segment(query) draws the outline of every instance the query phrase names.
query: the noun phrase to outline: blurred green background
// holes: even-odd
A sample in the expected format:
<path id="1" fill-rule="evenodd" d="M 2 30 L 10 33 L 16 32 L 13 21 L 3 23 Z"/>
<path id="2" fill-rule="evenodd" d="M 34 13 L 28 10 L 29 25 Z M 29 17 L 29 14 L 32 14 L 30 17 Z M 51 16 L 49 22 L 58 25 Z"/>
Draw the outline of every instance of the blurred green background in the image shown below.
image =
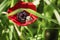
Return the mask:
<path id="1" fill-rule="evenodd" d="M 12 7 L 20 0 L 0 0 L 0 40 L 60 40 L 60 0 L 40 0 L 38 5 L 37 6 L 37 11 L 35 12 L 30 10 L 32 14 L 33 12 L 34 15 L 37 14 L 36 16 L 38 16 L 38 17 L 37 21 L 30 25 L 26 26 L 21 26 L 19 27 L 13 23 L 9 20 L 6 14 L 2 13 L 3 12 L 7 12 L 8 8 Z M 35 0 L 22 0 L 25 2 L 32 2 Z M 28 10 L 28 12 L 29 12 L 29 11 Z"/>

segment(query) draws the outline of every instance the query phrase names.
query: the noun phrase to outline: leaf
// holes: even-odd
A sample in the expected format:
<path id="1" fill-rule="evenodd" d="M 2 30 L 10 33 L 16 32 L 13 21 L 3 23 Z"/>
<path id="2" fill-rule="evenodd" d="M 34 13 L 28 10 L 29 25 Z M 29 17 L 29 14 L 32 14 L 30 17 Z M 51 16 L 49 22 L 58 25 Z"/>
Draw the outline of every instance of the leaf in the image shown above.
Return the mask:
<path id="1" fill-rule="evenodd" d="M 1 8 L 7 1 L 8 0 L 4 0 L 0 5 Z"/>
<path id="2" fill-rule="evenodd" d="M 54 5 L 52 5 L 50 1 L 46 2 L 46 0 L 45 1 L 47 4 L 47 5 L 51 7 L 54 14 L 57 20 L 59 25 L 60 25 L 60 16 L 58 11 L 57 8 L 54 7 Z M 48 3 L 48 2 L 49 2 L 50 3 Z M 51 5 L 50 6 L 50 4 L 51 4 Z"/>
<path id="3" fill-rule="evenodd" d="M 11 6 L 9 7 L 13 7 L 18 0 L 11 0 L 11 4 L 10 2 Z"/>
<path id="4" fill-rule="evenodd" d="M 57 24 L 57 21 L 53 19 L 47 18 L 49 17 L 44 16 L 37 12 L 33 10 L 29 9 L 25 10 L 30 13 L 35 15 L 36 16 L 40 18 L 42 18 L 46 20 L 51 21 Z"/>
<path id="5" fill-rule="evenodd" d="M 7 16 L 11 16 L 17 14 L 18 12 L 22 12 L 24 10 L 22 9 L 18 9 L 8 14 L 7 15 Z"/>
<path id="6" fill-rule="evenodd" d="M 42 18 L 46 20 L 51 21 L 57 24 L 57 21 L 53 19 L 51 19 L 47 17 L 46 17 L 39 13 L 31 9 L 27 9 L 22 8 L 18 9 L 8 14 L 7 15 L 7 16 L 11 16 L 17 14 L 19 12 L 21 12 L 25 10 L 26 11 L 29 13 L 30 13 L 40 18 Z"/>
<path id="7" fill-rule="evenodd" d="M 60 26 L 60 16 L 57 10 L 54 10 L 54 13 L 59 24 Z"/>
<path id="8" fill-rule="evenodd" d="M 13 36 L 13 33 L 14 29 L 13 25 L 8 27 L 10 28 L 9 35 L 9 39 L 12 40 Z"/>
<path id="9" fill-rule="evenodd" d="M 9 2 L 7 1 L 9 0 L 5 0 L 1 3 L 0 8 L 0 12 L 7 6 Z"/>

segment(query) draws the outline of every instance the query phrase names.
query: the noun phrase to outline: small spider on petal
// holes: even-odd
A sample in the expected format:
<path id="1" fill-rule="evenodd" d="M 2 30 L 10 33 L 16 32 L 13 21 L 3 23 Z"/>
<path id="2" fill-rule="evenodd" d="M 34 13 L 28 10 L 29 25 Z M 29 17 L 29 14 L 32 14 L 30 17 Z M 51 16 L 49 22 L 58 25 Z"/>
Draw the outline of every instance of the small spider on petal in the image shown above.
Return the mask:
<path id="1" fill-rule="evenodd" d="M 31 24 L 36 21 L 38 17 L 32 14 L 27 12 L 27 10 L 26 12 L 25 10 L 21 12 L 11 16 L 8 16 L 9 19 L 13 21 L 13 22 L 19 26 L 26 26 L 30 24 Z M 28 3 L 20 1 L 21 2 L 19 2 L 16 4 L 11 8 L 9 8 L 7 12 L 10 13 L 17 9 L 22 8 L 26 8 L 27 9 L 28 8 L 33 10 L 36 11 L 36 7 L 32 2 L 28 2 Z"/>

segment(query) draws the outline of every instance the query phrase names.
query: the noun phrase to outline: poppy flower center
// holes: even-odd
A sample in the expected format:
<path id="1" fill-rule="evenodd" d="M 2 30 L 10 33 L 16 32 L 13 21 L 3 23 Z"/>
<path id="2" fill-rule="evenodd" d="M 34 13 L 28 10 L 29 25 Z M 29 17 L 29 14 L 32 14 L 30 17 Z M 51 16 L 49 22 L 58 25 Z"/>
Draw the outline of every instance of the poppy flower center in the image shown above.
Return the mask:
<path id="1" fill-rule="evenodd" d="M 26 17 L 30 15 L 29 14 L 25 12 L 21 12 L 17 14 L 17 17 L 18 21 L 22 22 L 22 23 L 26 22 Z"/>

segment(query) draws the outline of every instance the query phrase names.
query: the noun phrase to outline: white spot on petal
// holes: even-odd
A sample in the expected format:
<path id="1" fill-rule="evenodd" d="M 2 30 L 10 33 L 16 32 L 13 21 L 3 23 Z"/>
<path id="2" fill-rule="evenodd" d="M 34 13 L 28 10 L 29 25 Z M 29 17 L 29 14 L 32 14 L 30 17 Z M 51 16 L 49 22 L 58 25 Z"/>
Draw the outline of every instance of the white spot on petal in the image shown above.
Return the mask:
<path id="1" fill-rule="evenodd" d="M 29 21 L 33 19 L 29 16 L 27 16 L 26 19 L 26 21 Z"/>

